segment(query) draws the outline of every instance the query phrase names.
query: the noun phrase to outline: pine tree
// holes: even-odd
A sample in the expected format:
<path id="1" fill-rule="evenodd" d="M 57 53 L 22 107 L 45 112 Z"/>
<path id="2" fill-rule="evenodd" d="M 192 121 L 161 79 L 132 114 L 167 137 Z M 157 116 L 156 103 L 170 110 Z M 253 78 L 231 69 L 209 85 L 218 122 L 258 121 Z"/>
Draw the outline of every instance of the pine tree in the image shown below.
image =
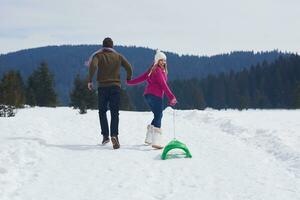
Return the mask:
<path id="1" fill-rule="evenodd" d="M 300 108 L 300 82 L 298 82 L 294 92 L 294 108 Z"/>
<path id="2" fill-rule="evenodd" d="M 25 102 L 25 89 L 23 80 L 19 72 L 17 71 L 8 71 L 3 77 L 0 84 L 0 103 L 3 104 L 18 107 L 23 107 L 23 106 Z"/>
<path id="3" fill-rule="evenodd" d="M 214 91 L 215 89 L 214 95 L 214 99 L 213 97 L 215 103 L 214 104 L 214 108 L 220 109 L 223 108 L 227 108 L 226 97 L 226 84 L 227 86 L 225 79 L 225 75 L 226 74 L 222 73 L 217 77 L 216 81 Z"/>
<path id="4" fill-rule="evenodd" d="M 79 74 L 78 73 L 76 77 L 74 80 L 74 86 L 72 92 L 70 93 L 70 97 L 71 101 L 70 106 L 71 106 L 76 109 L 79 108 L 80 110 L 80 114 L 83 114 L 87 112 L 86 110 L 89 109 L 96 109 L 97 107 L 97 100 L 96 91 L 94 90 L 90 91 L 87 87 L 87 80 L 85 80 L 81 79 Z"/>
<path id="5" fill-rule="evenodd" d="M 238 102 L 238 97 L 239 93 L 238 86 L 236 79 L 236 76 L 234 72 L 232 71 L 230 71 L 229 75 L 227 77 L 226 83 L 227 81 L 226 88 L 227 93 L 226 96 L 226 101 L 229 108 L 237 108 Z"/>
<path id="6" fill-rule="evenodd" d="M 149 111 L 149 108 L 145 102 L 143 95 L 144 90 L 144 86 L 140 85 L 139 85 L 135 87 L 128 87 L 126 90 L 127 93 L 130 99 L 131 101 L 132 99 L 133 109 L 133 110 L 144 111 Z"/>
<path id="7" fill-rule="evenodd" d="M 28 79 L 27 84 L 27 103 L 32 106 L 45 106 L 54 107 L 58 104 L 57 95 L 55 92 L 54 87 L 54 76 L 51 72 L 50 74 L 47 64 L 43 61 L 38 68 L 34 71 Z"/>
<path id="8" fill-rule="evenodd" d="M 120 110 L 125 110 L 129 111 L 133 110 L 133 108 L 132 104 L 130 100 L 130 98 L 126 90 L 122 89 L 121 88 L 120 101 Z"/>
<path id="9" fill-rule="evenodd" d="M 192 96 L 190 97 L 192 98 L 194 103 L 193 102 L 192 107 L 189 108 L 191 109 L 198 109 L 202 110 L 205 109 L 206 105 L 206 103 L 204 99 L 203 92 L 203 91 L 200 85 L 196 81 L 195 79 L 194 82 L 194 86 L 195 86 L 191 92 Z"/>
<path id="10" fill-rule="evenodd" d="M 240 109 L 249 108 L 250 102 L 249 86 L 249 82 L 248 80 L 249 74 L 247 70 L 244 70 L 239 73 L 238 72 L 237 80 L 237 84 L 239 89 L 238 104 L 238 108 Z"/>

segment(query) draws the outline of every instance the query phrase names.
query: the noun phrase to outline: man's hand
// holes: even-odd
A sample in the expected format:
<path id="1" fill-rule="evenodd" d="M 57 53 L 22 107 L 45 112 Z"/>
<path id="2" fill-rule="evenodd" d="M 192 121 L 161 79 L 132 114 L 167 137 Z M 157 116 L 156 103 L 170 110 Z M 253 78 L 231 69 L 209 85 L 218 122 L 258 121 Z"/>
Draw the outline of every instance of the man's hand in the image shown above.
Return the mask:
<path id="1" fill-rule="evenodd" d="M 92 82 L 88 82 L 88 88 L 91 92 L 93 89 L 93 83 Z"/>

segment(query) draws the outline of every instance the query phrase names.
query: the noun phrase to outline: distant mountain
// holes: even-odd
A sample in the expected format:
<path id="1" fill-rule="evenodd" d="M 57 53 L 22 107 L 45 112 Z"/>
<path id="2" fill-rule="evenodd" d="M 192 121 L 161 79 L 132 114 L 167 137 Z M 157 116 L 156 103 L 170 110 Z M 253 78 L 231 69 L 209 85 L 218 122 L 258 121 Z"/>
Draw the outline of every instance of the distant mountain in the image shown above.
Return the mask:
<path id="1" fill-rule="evenodd" d="M 65 105 L 69 102 L 69 94 L 73 86 L 73 80 L 78 73 L 85 77 L 87 73 L 87 67 L 84 66 L 84 63 L 92 53 L 102 47 L 98 45 L 64 45 L 60 46 L 49 46 L 31 49 L 28 49 L 6 54 L 0 56 L 0 78 L 6 72 L 10 70 L 19 70 L 25 80 L 31 74 L 33 70 L 37 68 L 42 61 L 45 61 L 48 65 L 51 72 L 55 74 L 56 89 L 59 95 L 61 103 Z M 205 77 L 209 74 L 217 74 L 221 72 L 238 71 L 245 68 L 250 68 L 251 66 L 264 61 L 270 62 L 276 59 L 281 55 L 285 54 L 278 51 L 263 52 L 255 53 L 251 51 L 249 52 L 240 51 L 213 56 L 200 56 L 180 55 L 166 51 L 168 61 L 169 75 L 169 79 L 180 79 L 201 78 Z M 115 49 L 127 58 L 134 68 L 134 76 L 139 75 L 149 67 L 153 60 L 155 50 L 147 48 L 136 47 L 116 46 Z M 121 77 L 125 77 L 123 73 Z"/>

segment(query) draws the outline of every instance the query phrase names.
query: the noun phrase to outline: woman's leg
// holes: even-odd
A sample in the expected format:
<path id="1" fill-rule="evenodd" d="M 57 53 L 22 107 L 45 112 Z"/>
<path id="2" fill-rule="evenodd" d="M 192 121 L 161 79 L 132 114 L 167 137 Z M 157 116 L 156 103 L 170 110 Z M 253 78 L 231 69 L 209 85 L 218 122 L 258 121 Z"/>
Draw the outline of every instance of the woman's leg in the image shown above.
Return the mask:
<path id="1" fill-rule="evenodd" d="M 154 115 L 154 117 L 151 123 L 154 127 L 160 128 L 161 126 L 161 122 L 163 114 L 163 103 L 162 98 L 153 95 L 147 94 L 149 95 L 145 95 L 145 98 L 150 108 Z"/>
<path id="2" fill-rule="evenodd" d="M 163 143 L 161 128 L 161 120 L 163 115 L 162 110 L 163 112 L 163 107 L 162 98 L 157 97 L 153 95 L 145 95 L 145 98 L 150 108 L 154 115 L 154 119 L 153 119 L 151 124 L 153 125 L 152 132 L 152 141 L 151 139 L 152 147 L 155 148 L 159 149 L 163 148 L 162 142 Z"/>

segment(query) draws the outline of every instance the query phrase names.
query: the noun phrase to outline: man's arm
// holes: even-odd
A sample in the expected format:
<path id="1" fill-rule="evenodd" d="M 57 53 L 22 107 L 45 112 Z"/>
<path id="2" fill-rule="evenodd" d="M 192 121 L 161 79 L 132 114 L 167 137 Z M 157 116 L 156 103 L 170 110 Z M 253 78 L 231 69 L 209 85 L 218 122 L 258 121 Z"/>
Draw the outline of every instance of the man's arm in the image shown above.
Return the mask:
<path id="1" fill-rule="evenodd" d="M 98 60 L 97 56 L 94 56 L 90 64 L 89 68 L 88 83 L 88 87 L 91 91 L 93 87 L 92 83 L 92 80 L 98 65 Z"/>
<path id="2" fill-rule="evenodd" d="M 121 60 L 121 65 L 125 68 L 127 75 L 127 80 L 131 80 L 132 76 L 132 68 L 128 61 L 121 55 L 120 54 Z"/>

